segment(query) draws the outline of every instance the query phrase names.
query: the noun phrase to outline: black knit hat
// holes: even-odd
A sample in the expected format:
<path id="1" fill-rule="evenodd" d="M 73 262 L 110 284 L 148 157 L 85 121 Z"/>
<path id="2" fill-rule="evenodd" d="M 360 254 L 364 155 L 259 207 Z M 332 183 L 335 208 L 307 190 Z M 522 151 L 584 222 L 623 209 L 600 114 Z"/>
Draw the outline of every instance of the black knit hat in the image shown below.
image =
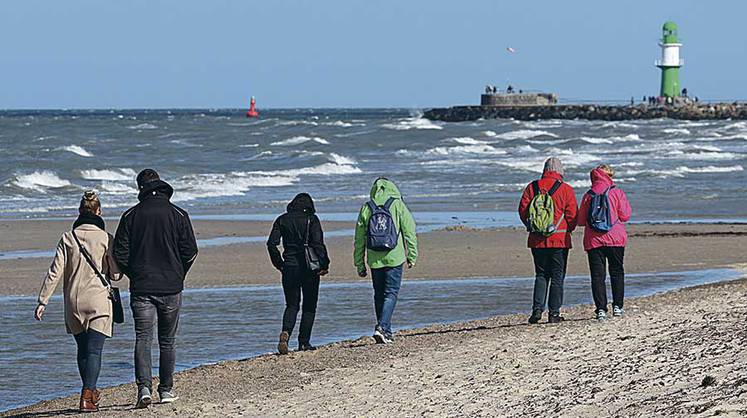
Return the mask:
<path id="1" fill-rule="evenodd" d="M 158 174 L 155 170 L 151 169 L 144 169 L 138 174 L 136 179 L 138 188 L 142 190 L 145 186 L 147 184 L 153 181 L 160 180 L 160 178 Z"/>

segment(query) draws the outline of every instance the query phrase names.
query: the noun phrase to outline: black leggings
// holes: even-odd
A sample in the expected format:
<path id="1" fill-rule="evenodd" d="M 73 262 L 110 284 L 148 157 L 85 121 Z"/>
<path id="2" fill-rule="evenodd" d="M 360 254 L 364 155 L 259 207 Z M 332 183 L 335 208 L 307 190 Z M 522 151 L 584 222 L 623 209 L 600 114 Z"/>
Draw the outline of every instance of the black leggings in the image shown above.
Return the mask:
<path id="1" fill-rule="evenodd" d="M 84 389 L 88 389 L 95 390 L 100 371 L 103 346 L 107 337 L 103 333 L 90 329 L 86 331 L 75 335 L 74 336 L 77 346 L 77 359 L 78 367 Z"/>
<path id="2" fill-rule="evenodd" d="M 613 305 L 618 307 L 623 308 L 624 298 L 624 247 L 600 247 L 588 251 L 588 257 L 591 276 L 591 285 L 593 297 L 597 311 L 601 310 L 606 312 L 608 302 L 606 288 L 607 263 L 609 263 L 609 271 L 613 300 Z"/>
<path id="3" fill-rule="evenodd" d="M 303 295 L 302 314 L 298 338 L 299 344 L 309 344 L 316 311 L 319 291 L 320 279 L 318 274 L 313 273 L 305 267 L 289 266 L 284 266 L 282 277 L 282 282 L 286 303 L 286 307 L 284 312 L 282 330 L 291 334 L 294 328 Z"/>

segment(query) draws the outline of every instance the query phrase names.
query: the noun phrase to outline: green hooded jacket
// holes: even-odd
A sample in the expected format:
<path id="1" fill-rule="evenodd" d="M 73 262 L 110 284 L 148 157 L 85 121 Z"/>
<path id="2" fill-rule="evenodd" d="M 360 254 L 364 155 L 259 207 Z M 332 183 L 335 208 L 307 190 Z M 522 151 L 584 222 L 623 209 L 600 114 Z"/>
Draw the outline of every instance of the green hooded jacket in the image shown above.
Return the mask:
<path id="1" fill-rule="evenodd" d="M 375 204 L 381 206 L 391 197 L 396 199 L 389 208 L 399 236 L 397 246 L 392 250 L 387 252 L 370 250 L 366 249 L 366 238 L 371 211 L 367 204 L 363 205 L 359 213 L 355 231 L 354 262 L 358 272 L 366 271 L 364 256 L 366 254 L 368 264 L 371 269 L 376 269 L 386 267 L 398 267 L 407 261 L 414 265 L 417 259 L 417 247 L 416 224 L 410 211 L 402 200 L 400 192 L 394 183 L 386 179 L 378 179 L 371 188 L 370 195 Z"/>

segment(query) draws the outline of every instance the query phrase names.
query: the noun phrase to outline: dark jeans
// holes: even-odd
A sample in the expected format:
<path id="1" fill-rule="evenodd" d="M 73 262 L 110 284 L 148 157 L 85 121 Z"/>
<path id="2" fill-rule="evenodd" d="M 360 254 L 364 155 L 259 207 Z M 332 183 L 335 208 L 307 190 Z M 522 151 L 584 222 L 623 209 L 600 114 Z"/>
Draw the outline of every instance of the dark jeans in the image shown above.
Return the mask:
<path id="1" fill-rule="evenodd" d="M 608 302 L 605 282 L 607 262 L 609 263 L 609 270 L 613 299 L 613 305 L 622 308 L 624 296 L 624 247 L 600 247 L 588 251 L 588 258 L 591 277 L 591 285 L 593 298 L 597 311 L 602 310 L 606 312 Z"/>
<path id="2" fill-rule="evenodd" d="M 309 344 L 312 330 L 314 322 L 318 299 L 320 282 L 319 275 L 312 272 L 308 269 L 304 267 L 292 266 L 283 267 L 282 282 L 285 297 L 286 305 L 283 317 L 282 330 L 291 334 L 295 326 L 297 316 L 303 299 L 301 320 L 298 338 L 299 345 Z"/>
<path id="3" fill-rule="evenodd" d="M 563 288 L 569 249 L 563 248 L 544 248 L 540 249 L 531 249 L 535 268 L 535 280 L 533 298 L 533 310 L 544 311 L 546 302 L 547 302 L 549 313 L 552 317 L 559 315 L 563 300 Z"/>
<path id="4" fill-rule="evenodd" d="M 134 321 L 136 338 L 134 354 L 136 382 L 139 389 L 145 387 L 152 388 L 152 363 L 151 359 L 152 333 L 156 320 L 158 324 L 158 339 L 160 351 L 159 362 L 159 392 L 167 392 L 173 389 L 173 377 L 176 356 L 175 343 L 182 297 L 181 293 L 169 295 L 132 295 L 130 301 Z"/>
<path id="5" fill-rule="evenodd" d="M 101 365 L 102 352 L 106 337 L 105 335 L 95 330 L 89 329 L 90 330 L 74 335 L 77 346 L 77 362 L 80 376 L 82 380 L 83 388 L 94 390 L 97 388 L 97 381 L 99 376 Z"/>
<path id="6" fill-rule="evenodd" d="M 371 269 L 374 292 L 374 301 L 377 323 L 387 337 L 391 337 L 392 333 L 391 326 L 391 322 L 401 284 L 403 272 L 403 265 L 396 267 L 388 267 L 376 269 Z"/>

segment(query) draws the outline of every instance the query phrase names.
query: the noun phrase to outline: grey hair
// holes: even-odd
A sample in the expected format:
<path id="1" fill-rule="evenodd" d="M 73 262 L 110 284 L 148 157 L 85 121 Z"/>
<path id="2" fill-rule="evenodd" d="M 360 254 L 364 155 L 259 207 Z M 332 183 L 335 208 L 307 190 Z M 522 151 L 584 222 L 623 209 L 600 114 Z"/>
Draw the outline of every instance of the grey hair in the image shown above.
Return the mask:
<path id="1" fill-rule="evenodd" d="M 552 171 L 559 173 L 562 176 L 564 176 L 564 169 L 561 160 L 555 157 L 550 157 L 545 161 L 544 165 L 543 172 Z"/>

